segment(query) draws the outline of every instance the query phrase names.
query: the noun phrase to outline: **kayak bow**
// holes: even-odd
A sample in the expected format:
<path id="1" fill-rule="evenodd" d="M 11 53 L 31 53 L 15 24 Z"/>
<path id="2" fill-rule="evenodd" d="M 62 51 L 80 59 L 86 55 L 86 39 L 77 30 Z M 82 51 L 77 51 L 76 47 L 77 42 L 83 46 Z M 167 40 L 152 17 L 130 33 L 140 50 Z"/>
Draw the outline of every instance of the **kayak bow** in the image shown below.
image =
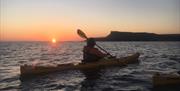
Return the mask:
<path id="1" fill-rule="evenodd" d="M 165 74 L 157 73 L 153 75 L 153 85 L 154 87 L 163 86 L 177 85 L 180 85 L 180 76 L 178 73 L 177 75 L 173 74 Z"/>

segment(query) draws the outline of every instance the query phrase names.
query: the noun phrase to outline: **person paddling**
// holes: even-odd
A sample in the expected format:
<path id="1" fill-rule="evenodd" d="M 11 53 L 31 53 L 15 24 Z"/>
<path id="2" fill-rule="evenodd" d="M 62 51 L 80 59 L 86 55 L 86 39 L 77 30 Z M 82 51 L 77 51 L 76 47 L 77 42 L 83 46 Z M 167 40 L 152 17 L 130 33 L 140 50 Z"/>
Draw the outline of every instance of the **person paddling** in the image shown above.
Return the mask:
<path id="1" fill-rule="evenodd" d="M 94 38 L 88 38 L 87 40 L 87 44 L 88 45 L 84 46 L 83 53 L 83 58 L 82 62 L 85 63 L 90 62 L 94 62 L 100 60 L 100 59 L 105 57 L 109 55 L 109 54 L 101 52 L 101 51 L 96 48 L 95 49 L 96 42 Z"/>

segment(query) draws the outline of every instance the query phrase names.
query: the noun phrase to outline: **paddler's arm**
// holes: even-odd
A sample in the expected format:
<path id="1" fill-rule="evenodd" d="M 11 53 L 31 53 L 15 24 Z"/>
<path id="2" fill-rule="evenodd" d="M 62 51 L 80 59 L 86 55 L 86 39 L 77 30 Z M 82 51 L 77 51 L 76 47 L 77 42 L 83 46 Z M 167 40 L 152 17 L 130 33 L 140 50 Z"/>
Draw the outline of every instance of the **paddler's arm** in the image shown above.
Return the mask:
<path id="1" fill-rule="evenodd" d="M 107 54 L 106 54 L 100 51 L 96 48 L 92 48 L 94 49 L 90 50 L 90 53 L 97 55 L 99 57 L 105 57 L 109 55 Z"/>

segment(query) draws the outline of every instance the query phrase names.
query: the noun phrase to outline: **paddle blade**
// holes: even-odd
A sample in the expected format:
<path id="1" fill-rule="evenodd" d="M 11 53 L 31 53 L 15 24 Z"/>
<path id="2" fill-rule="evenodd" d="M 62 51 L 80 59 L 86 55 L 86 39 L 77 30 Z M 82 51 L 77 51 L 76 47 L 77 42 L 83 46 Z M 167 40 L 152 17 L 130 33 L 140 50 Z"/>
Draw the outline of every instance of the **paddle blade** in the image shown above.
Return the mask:
<path id="1" fill-rule="evenodd" d="M 87 38 L 86 34 L 79 29 L 77 29 L 77 34 L 81 37 L 87 39 Z"/>

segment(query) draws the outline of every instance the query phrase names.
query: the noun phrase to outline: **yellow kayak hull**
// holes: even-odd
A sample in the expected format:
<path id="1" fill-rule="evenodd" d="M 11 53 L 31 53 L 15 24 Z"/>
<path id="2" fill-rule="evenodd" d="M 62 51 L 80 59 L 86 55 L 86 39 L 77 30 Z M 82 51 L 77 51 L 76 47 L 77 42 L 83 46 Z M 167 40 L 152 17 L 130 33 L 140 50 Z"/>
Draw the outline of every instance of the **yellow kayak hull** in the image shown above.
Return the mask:
<path id="1" fill-rule="evenodd" d="M 48 73 L 61 71 L 68 70 L 78 70 L 93 69 L 106 67 L 111 66 L 125 66 L 129 64 L 136 63 L 138 62 L 138 59 L 140 55 L 139 53 L 136 53 L 130 56 L 125 57 L 117 59 L 113 58 L 114 59 L 102 60 L 96 62 L 90 63 L 84 63 L 86 64 L 82 63 L 76 64 L 71 63 L 67 64 L 62 64 L 54 66 L 39 66 L 25 65 L 21 65 L 20 68 L 20 77 L 23 78 L 29 77 L 42 74 L 48 74 Z"/>

